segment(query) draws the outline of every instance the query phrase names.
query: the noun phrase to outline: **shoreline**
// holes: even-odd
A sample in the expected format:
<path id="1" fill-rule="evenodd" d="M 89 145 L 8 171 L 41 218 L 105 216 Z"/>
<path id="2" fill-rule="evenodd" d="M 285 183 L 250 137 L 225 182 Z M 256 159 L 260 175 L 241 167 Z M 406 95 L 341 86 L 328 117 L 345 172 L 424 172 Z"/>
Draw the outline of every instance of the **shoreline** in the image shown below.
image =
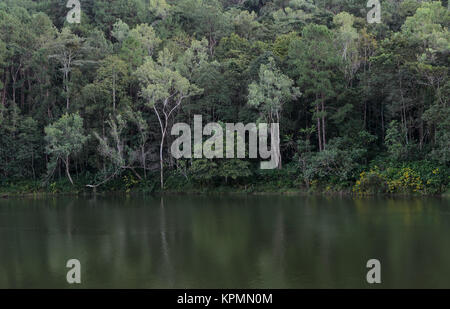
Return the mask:
<path id="1" fill-rule="evenodd" d="M 173 190 L 146 192 L 139 190 L 126 191 L 108 190 L 97 192 L 58 192 L 54 193 L 50 192 L 9 193 L 0 191 L 0 200 L 4 199 L 19 198 L 36 198 L 61 197 L 74 196 L 78 197 L 89 196 L 106 196 L 110 195 L 119 196 L 142 195 L 168 195 L 219 196 L 242 196 L 246 195 L 251 196 L 295 196 L 308 197 L 312 196 L 331 197 L 360 198 L 390 197 L 411 198 L 433 197 L 438 198 L 450 198 L 450 192 L 446 192 L 439 194 L 416 194 L 401 193 L 361 194 L 354 193 L 350 190 L 332 191 L 318 191 L 310 192 L 306 190 L 296 189 L 290 189 L 275 191 L 259 191 L 229 190 L 225 191 L 221 190 L 205 190 L 201 191 L 195 190 Z"/>

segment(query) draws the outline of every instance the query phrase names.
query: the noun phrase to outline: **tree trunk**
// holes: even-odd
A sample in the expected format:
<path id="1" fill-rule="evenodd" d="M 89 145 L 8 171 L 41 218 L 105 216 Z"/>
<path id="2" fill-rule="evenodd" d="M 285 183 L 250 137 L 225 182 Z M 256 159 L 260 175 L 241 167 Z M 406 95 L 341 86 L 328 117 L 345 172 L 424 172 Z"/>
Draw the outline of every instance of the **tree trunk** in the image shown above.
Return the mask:
<path id="1" fill-rule="evenodd" d="M 146 162 L 145 149 L 143 145 L 141 148 L 141 153 L 142 161 L 144 172 L 144 178 L 147 179 L 146 166 Z"/>
<path id="2" fill-rule="evenodd" d="M 116 85 L 115 77 L 115 73 L 113 73 L 113 111 L 117 110 L 116 109 L 116 88 L 115 83 Z"/>
<path id="3" fill-rule="evenodd" d="M 65 83 L 66 99 L 66 108 L 68 112 L 70 106 L 69 89 L 69 75 L 67 71 L 65 71 L 64 74 Z"/>
<path id="4" fill-rule="evenodd" d="M 319 151 L 322 151 L 322 144 L 321 137 L 322 139 L 321 132 L 321 128 L 320 117 L 317 117 L 317 126 L 318 132 L 317 132 L 319 147 Z M 316 113 L 318 113 L 319 109 L 318 110 L 318 105 L 316 105 Z"/>
<path id="5" fill-rule="evenodd" d="M 7 71 L 5 67 L 4 72 L 3 82 L 2 99 L 2 105 L 5 106 L 6 106 L 6 95 L 7 79 Z"/>
<path id="6" fill-rule="evenodd" d="M 326 148 L 326 135 L 325 118 L 325 113 L 324 100 L 322 97 L 322 114 L 323 112 L 322 119 L 322 132 L 323 136 L 322 140 L 323 144 L 323 150 L 327 149 Z"/>
<path id="7" fill-rule="evenodd" d="M 15 104 L 16 98 L 16 91 L 15 87 L 16 81 L 14 74 L 11 72 L 13 84 L 12 82 L 12 96 L 13 104 Z"/>
<path id="8" fill-rule="evenodd" d="M 278 161 L 278 169 L 282 169 L 282 161 L 280 145 L 280 140 L 279 142 L 276 151 L 277 151 Z M 278 111 L 276 115 L 277 119 L 277 122 L 279 125 L 280 121 L 280 117 L 278 113 Z M 274 134 L 274 130 L 272 126 L 272 140 L 273 142 Z M 278 134 L 279 136 L 279 131 Z"/>
<path id="9" fill-rule="evenodd" d="M 420 121 L 419 130 L 419 148 L 421 151 L 423 147 L 424 135 L 424 122 L 422 117 L 423 115 L 423 108 L 424 110 L 423 104 L 422 104 L 419 111 L 420 115 L 419 116 Z"/>
<path id="10" fill-rule="evenodd" d="M 383 106 L 381 103 L 381 119 L 382 133 L 381 138 L 382 136 L 382 140 L 384 143 L 385 133 L 384 119 L 384 115 Z"/>
<path id="11" fill-rule="evenodd" d="M 74 185 L 73 181 L 70 174 L 69 167 L 69 157 L 67 156 L 65 161 L 66 171 L 67 176 L 72 185 Z"/>
<path id="12" fill-rule="evenodd" d="M 161 189 L 164 190 L 164 178 L 163 171 L 164 173 L 163 160 L 163 153 L 164 141 L 166 130 L 164 129 L 162 133 L 161 141 L 160 146 L 160 175 Z"/>
<path id="13" fill-rule="evenodd" d="M 21 94 L 21 107 L 23 110 L 23 108 L 25 104 L 25 75 L 23 70 L 21 70 L 20 74 L 22 79 Z"/>
<path id="14" fill-rule="evenodd" d="M 402 106 L 401 110 L 402 114 L 402 124 L 404 128 L 405 132 L 405 136 L 406 144 L 408 144 L 409 143 L 408 134 L 407 118 L 406 113 L 406 105 L 405 105 L 403 92 L 402 85 L 402 80 L 403 79 L 399 78 L 399 83 L 400 87 L 399 87 L 401 98 Z"/>
<path id="15" fill-rule="evenodd" d="M 33 175 L 33 180 L 37 179 L 36 178 L 36 175 L 34 165 L 34 152 L 32 152 L 31 164 Z"/>
<path id="16" fill-rule="evenodd" d="M 364 99 L 364 124 L 363 126 L 365 130 L 367 127 L 367 101 L 365 97 Z"/>

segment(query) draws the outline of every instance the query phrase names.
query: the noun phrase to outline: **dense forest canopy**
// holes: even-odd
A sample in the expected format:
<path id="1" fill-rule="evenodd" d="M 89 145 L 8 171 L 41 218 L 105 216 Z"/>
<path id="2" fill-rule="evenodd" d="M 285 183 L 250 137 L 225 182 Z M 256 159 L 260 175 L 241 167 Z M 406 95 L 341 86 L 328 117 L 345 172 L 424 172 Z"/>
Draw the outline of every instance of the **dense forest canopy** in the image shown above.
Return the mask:
<path id="1" fill-rule="evenodd" d="M 50 188 L 60 181 L 81 186 L 101 187 L 115 182 L 124 187 L 181 188 L 191 186 L 242 186 L 263 181 L 278 187 L 354 188 L 358 192 L 442 192 L 449 183 L 450 148 L 450 83 L 448 77 L 450 42 L 448 1 L 381 0 L 381 23 L 367 23 L 367 0 L 81 0 L 81 23 L 68 23 L 68 0 L 0 0 L 0 188 L 28 179 Z M 174 159 L 170 154 L 171 128 L 176 121 L 192 124 L 194 115 L 203 115 L 203 122 L 246 123 L 262 121 L 275 113 L 280 124 L 282 166 L 278 170 L 261 172 L 255 159 Z"/>

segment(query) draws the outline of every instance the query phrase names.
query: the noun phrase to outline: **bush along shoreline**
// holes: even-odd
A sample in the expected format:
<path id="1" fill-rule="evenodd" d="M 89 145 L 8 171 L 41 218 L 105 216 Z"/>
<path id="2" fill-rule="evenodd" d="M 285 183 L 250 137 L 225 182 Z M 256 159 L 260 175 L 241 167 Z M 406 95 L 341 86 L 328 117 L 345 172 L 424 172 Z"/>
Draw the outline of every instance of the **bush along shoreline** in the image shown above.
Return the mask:
<path id="1" fill-rule="evenodd" d="M 435 196 L 448 195 L 450 191 L 450 167 L 440 166 L 428 161 L 415 162 L 384 166 L 374 165 L 361 170 L 355 179 L 319 178 L 308 179 L 290 166 L 277 170 L 264 171 L 257 170 L 246 177 L 233 176 L 229 177 L 211 174 L 199 175 L 184 174 L 180 171 L 170 171 L 166 173 L 165 189 L 161 190 L 158 171 L 150 174 L 147 179 L 138 179 L 135 174 L 129 173 L 117 177 L 105 184 L 95 188 L 89 187 L 89 183 L 95 180 L 96 177 L 74 176 L 74 186 L 67 179 L 63 178 L 44 184 L 40 181 L 28 180 L 17 180 L 3 181 L 0 186 L 0 197 L 40 195 L 89 194 L 95 193 L 99 194 L 115 192 L 120 193 L 151 193 L 188 194 L 231 193 L 254 194 L 316 194 L 358 196 L 390 195 L 421 196 Z"/>

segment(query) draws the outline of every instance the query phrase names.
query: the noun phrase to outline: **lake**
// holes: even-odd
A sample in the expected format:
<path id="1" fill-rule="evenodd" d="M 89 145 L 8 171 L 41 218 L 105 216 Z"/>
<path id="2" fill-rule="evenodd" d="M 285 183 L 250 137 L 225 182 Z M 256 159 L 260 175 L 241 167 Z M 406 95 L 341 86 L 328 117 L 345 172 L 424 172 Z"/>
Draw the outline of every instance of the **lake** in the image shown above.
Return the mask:
<path id="1" fill-rule="evenodd" d="M 0 288 L 379 288 L 450 288 L 450 200 L 437 198 L 364 198 L 358 199 L 265 195 L 220 195 L 205 196 L 183 195 L 158 197 L 157 196 L 107 196 L 4 199 L 0 200 Z M 81 264 L 81 284 L 69 285 L 66 280 L 66 262 L 71 259 L 78 259 Z M 369 285 L 366 280 L 366 262 L 371 259 L 378 259 L 381 264 L 381 284 Z"/>

